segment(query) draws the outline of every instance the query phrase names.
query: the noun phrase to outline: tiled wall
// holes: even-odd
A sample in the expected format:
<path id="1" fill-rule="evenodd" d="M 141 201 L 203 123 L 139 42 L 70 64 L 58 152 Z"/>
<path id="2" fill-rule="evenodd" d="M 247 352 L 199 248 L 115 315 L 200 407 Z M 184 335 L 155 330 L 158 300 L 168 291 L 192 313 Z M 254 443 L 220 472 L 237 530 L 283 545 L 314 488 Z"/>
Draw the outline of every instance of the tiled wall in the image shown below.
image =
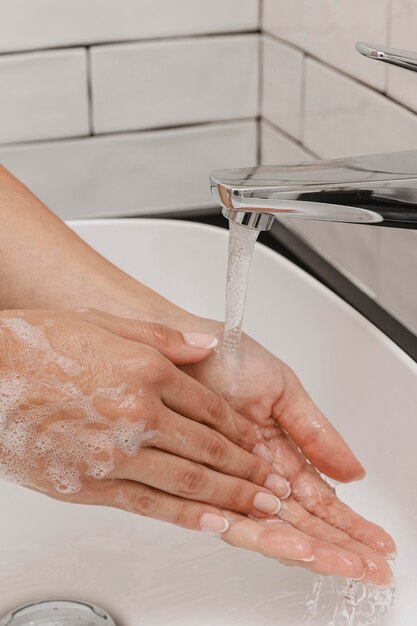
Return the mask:
<path id="1" fill-rule="evenodd" d="M 213 205 L 208 186 L 208 172 L 213 169 L 256 163 L 259 65 L 259 0 L 51 0 L 0 0 L 0 160 L 28 185 L 58 214 L 64 217 L 142 214 Z"/>
<path id="2" fill-rule="evenodd" d="M 417 0 L 300 0 L 263 0 L 262 22 L 263 38 L 263 77 L 261 123 L 262 159 L 263 163 L 288 162 L 417 148 L 417 74 L 366 59 L 355 51 L 355 41 L 362 40 L 417 51 Z M 351 225 L 286 220 L 292 227 L 323 254 L 411 328 L 417 331 L 417 231 L 410 231 Z"/>
<path id="3" fill-rule="evenodd" d="M 417 0 L 161 0 L 0 0 L 0 160 L 26 182 L 55 212 L 64 217 L 78 217 L 144 214 L 212 206 L 207 182 L 209 170 L 255 164 L 260 155 L 265 164 L 412 148 L 417 147 L 417 76 L 364 59 L 354 49 L 355 40 L 361 39 L 417 50 Z M 417 267 L 417 232 L 394 231 L 372 227 L 293 221 L 296 231 L 411 327 L 417 329 L 417 293 L 414 278 Z"/>

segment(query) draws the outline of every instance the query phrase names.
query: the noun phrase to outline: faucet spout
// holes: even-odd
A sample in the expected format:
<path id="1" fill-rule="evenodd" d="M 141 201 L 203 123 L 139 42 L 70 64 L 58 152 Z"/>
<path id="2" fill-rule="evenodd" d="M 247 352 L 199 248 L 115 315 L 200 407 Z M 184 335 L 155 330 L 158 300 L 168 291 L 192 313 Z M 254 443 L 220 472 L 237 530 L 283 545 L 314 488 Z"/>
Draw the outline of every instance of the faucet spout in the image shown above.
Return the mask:
<path id="1" fill-rule="evenodd" d="M 371 155 L 282 166 L 262 166 L 213 172 L 210 178 L 211 190 L 216 201 L 222 206 L 227 217 L 258 230 L 266 230 L 272 226 L 274 215 L 302 219 L 369 224 L 395 227 L 417 229 L 417 150 L 403 152 Z"/>

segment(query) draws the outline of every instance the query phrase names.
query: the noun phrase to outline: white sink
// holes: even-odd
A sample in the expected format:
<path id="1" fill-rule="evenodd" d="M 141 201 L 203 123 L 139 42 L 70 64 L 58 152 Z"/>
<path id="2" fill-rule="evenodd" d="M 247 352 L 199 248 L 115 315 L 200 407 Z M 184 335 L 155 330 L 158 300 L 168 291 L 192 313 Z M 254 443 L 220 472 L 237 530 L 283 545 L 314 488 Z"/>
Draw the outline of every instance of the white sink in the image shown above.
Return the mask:
<path id="1" fill-rule="evenodd" d="M 121 626 L 299 626 L 302 621 L 305 594 L 312 587 L 310 574 L 243 551 L 228 547 L 216 538 L 187 531 L 111 509 L 77 506 L 60 503 L 13 485 L 0 482 L 0 616 L 28 601 L 50 598 L 78 599 L 92 602 L 109 611 Z M 361 316 L 315 280 L 271 250 L 258 245 L 254 257 L 245 326 L 247 331 L 294 367 L 316 401 L 346 437 L 368 469 L 366 481 L 339 488 L 343 497 L 363 514 L 382 524 L 396 539 L 400 553 L 395 567 L 398 588 L 396 605 L 384 623 L 388 626 L 415 626 L 417 611 L 417 488 L 417 365 Z M 90 244 L 129 273 L 195 313 L 216 318 L 223 317 L 227 235 L 222 229 L 187 222 L 144 220 L 77 221 L 70 224 Z"/>

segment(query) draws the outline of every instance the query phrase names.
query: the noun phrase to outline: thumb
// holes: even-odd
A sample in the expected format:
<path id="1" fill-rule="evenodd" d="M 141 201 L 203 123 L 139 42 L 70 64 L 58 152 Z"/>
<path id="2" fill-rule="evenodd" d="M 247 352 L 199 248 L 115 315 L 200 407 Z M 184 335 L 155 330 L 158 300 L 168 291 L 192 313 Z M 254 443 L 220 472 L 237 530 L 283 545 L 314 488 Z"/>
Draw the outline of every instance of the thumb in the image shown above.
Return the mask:
<path id="1" fill-rule="evenodd" d="M 284 395 L 274 407 L 272 413 L 277 422 L 283 427 L 306 457 L 319 471 L 340 482 L 348 482 L 361 479 L 365 474 L 365 470 L 348 445 L 336 429 L 313 402 L 297 377 L 291 369 L 287 367 L 284 369 L 286 386 Z"/>
<path id="2" fill-rule="evenodd" d="M 199 362 L 207 358 L 218 344 L 217 338 L 210 334 L 187 332 L 181 332 L 159 323 L 117 317 L 97 310 L 89 309 L 81 314 L 84 319 L 113 333 L 126 339 L 148 345 L 156 349 L 174 364 L 181 365 Z"/>
<path id="3" fill-rule="evenodd" d="M 131 336 L 129 338 L 151 346 L 156 349 L 173 363 L 179 365 L 189 364 L 199 362 L 207 358 L 218 344 L 217 338 L 209 334 L 189 332 L 181 332 L 159 323 L 147 322 L 139 322 L 138 332 L 135 333 L 135 337 Z"/>

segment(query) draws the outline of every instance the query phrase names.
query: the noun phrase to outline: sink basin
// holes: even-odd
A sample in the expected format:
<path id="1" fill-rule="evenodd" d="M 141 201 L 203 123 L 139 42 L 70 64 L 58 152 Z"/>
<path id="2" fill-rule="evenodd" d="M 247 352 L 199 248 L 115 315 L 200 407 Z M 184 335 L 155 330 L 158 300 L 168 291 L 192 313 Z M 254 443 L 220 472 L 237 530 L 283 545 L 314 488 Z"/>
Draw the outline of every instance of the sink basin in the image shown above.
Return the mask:
<path id="1" fill-rule="evenodd" d="M 258 555 L 229 547 L 215 537 L 187 531 L 116 510 L 64 504 L 11 484 L 0 482 L 0 617 L 19 605 L 35 600 L 54 598 L 83 600 L 99 605 L 113 616 L 118 626 L 301 626 L 306 594 L 311 589 L 312 575 L 300 569 L 288 568 Z M 417 613 L 417 547 L 416 534 L 417 512 L 417 364 L 366 320 L 310 276 L 269 249 L 258 244 L 254 255 L 245 324 L 245 330 L 294 367 L 312 396 L 348 440 L 367 468 L 367 480 L 339 488 L 342 497 L 366 516 L 382 524 L 397 540 L 399 551 L 396 567 L 397 597 L 394 607 L 383 623 L 389 626 L 414 626 Z M 86 241 L 120 267 L 180 305 L 200 315 L 223 318 L 228 233 L 212 226 L 166 220 L 139 219 L 74 221 L 69 224 Z"/>

